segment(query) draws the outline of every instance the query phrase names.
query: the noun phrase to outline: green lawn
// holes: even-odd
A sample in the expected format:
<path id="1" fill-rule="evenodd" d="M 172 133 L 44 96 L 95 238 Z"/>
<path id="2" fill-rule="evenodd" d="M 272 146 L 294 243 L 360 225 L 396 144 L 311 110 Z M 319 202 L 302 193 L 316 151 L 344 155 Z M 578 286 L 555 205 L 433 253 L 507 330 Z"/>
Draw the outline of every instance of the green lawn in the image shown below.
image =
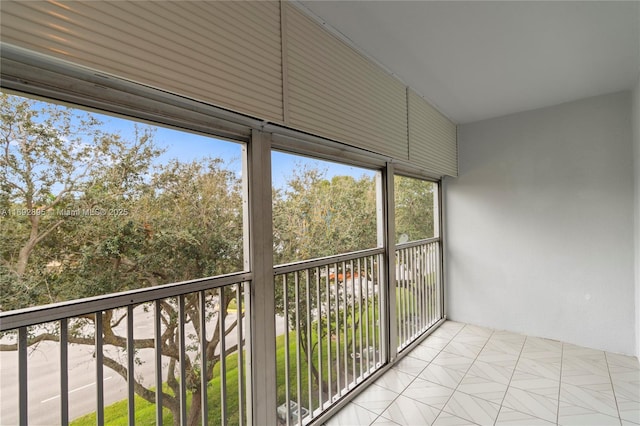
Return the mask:
<path id="1" fill-rule="evenodd" d="M 227 423 L 233 425 L 238 423 L 239 419 L 237 354 L 232 354 L 227 359 Z M 208 386 L 209 424 L 221 424 L 220 377 L 220 363 L 214 367 L 213 378 Z M 285 347 L 285 336 L 281 335 L 276 338 L 277 397 L 278 405 L 283 404 L 286 400 Z M 317 408 L 319 400 L 318 390 L 314 382 L 312 388 L 312 403 L 309 407 L 309 380 L 307 372 L 307 362 L 304 352 L 300 351 L 301 364 L 300 393 L 302 406 L 313 409 Z M 290 368 L 288 381 L 290 386 L 289 394 L 292 401 L 297 401 L 298 390 L 297 385 L 296 355 L 297 341 L 295 332 L 289 332 L 289 362 Z M 142 425 L 155 425 L 155 404 L 149 402 L 136 395 L 135 400 L 136 423 Z M 105 423 L 112 425 L 127 425 L 127 401 L 123 400 L 105 407 Z M 373 345 L 373 335 L 378 333 L 379 327 L 373 321 L 374 309 L 376 318 L 380 318 L 377 309 L 369 305 L 369 342 L 368 344 L 363 330 L 363 346 Z M 70 423 L 75 426 L 96 425 L 95 412 L 76 419 Z M 322 339 L 323 368 L 321 372 L 323 379 L 328 380 L 327 357 L 328 347 L 327 336 Z M 335 385 L 336 377 L 335 365 L 336 349 L 335 336 L 331 340 L 332 380 Z M 173 423 L 172 413 L 165 407 L 163 419 L 164 423 L 169 425 Z M 312 360 L 317 368 L 318 347 L 312 352 Z M 344 359 L 344 337 L 341 333 L 341 364 Z M 351 341 L 351 319 L 349 318 L 347 324 L 348 335 L 347 342 Z M 347 358 L 349 372 L 353 367 L 350 350 Z M 316 328 L 314 325 L 312 336 L 313 341 L 317 340 Z M 191 395 L 187 394 L 187 406 L 190 407 Z M 359 344 L 359 333 L 356 327 L 356 344 Z M 367 308 L 363 306 L 363 321 L 366 321 L 365 312 Z M 173 394 L 170 389 L 165 385 L 165 393 Z M 356 374 L 359 374 L 359 365 L 357 364 Z M 341 372 L 344 382 L 343 363 Z M 341 329 L 344 327 L 340 318 Z M 356 346 L 354 351 L 360 350 Z"/>

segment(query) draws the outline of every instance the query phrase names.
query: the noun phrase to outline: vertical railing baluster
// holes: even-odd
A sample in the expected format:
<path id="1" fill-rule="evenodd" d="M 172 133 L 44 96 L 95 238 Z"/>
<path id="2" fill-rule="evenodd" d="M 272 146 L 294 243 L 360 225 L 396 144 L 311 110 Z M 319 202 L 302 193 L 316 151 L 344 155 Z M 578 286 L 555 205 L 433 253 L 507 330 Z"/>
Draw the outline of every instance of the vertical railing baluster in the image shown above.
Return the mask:
<path id="1" fill-rule="evenodd" d="M 155 300 L 154 305 L 154 334 L 155 346 L 154 350 L 155 368 L 155 401 L 156 405 L 155 409 L 156 413 L 156 425 L 162 426 L 163 422 L 163 391 L 162 368 L 162 340 L 161 317 L 161 300 Z"/>
<path id="2" fill-rule="evenodd" d="M 61 425 L 67 425 L 69 422 L 69 403 L 68 380 L 68 322 L 67 318 L 60 319 L 60 393 L 61 397 L 60 406 L 61 411 L 60 415 Z"/>
<path id="3" fill-rule="evenodd" d="M 322 411 L 323 405 L 323 391 L 322 387 L 323 381 L 323 367 L 322 358 L 323 354 L 322 347 L 322 327 L 321 323 L 322 307 L 320 276 L 320 268 L 316 267 L 315 269 L 316 285 L 316 311 L 317 333 L 318 359 L 318 405 L 320 411 Z"/>
<path id="4" fill-rule="evenodd" d="M 95 338 L 96 374 L 96 421 L 98 426 L 102 426 L 105 422 L 104 415 L 104 385 L 103 362 L 104 358 L 103 345 L 103 313 L 99 311 L 95 313 L 95 328 L 94 332 Z"/>
<path id="5" fill-rule="evenodd" d="M 342 383 L 341 378 L 342 374 L 341 369 L 341 344 L 340 340 L 341 336 L 340 315 L 340 305 L 339 296 L 340 292 L 338 280 L 339 273 L 338 264 L 335 262 L 334 267 L 335 300 L 336 323 L 335 327 L 336 335 L 336 373 L 337 387 L 336 392 L 338 397 L 342 395 Z"/>
<path id="6" fill-rule="evenodd" d="M 359 375 L 362 379 L 363 375 L 363 334 L 362 330 L 363 326 L 362 303 L 363 294 L 362 289 L 362 277 L 361 260 L 359 257 L 357 260 L 358 288 L 358 320 L 359 342 L 358 355 L 359 371 Z"/>
<path id="7" fill-rule="evenodd" d="M 306 295 L 306 323 L 307 345 L 307 371 L 308 401 L 309 405 L 308 407 L 311 417 L 313 417 L 313 404 L 312 399 L 313 391 L 312 386 L 313 382 L 311 369 L 312 363 L 312 328 L 310 287 L 310 270 L 306 268 L 305 273 L 306 287 L 305 285 Z"/>
<path id="8" fill-rule="evenodd" d="M 342 335 L 343 339 L 342 352 L 344 364 L 344 384 L 343 388 L 345 391 L 349 389 L 349 354 L 348 356 L 349 348 L 349 336 L 347 312 L 347 272 L 346 263 L 342 261 L 342 319 L 343 319 L 342 323 L 343 331 Z"/>
<path id="9" fill-rule="evenodd" d="M 186 345 L 185 326 L 186 316 L 184 295 L 180 295 L 178 298 L 178 322 L 179 352 L 180 396 L 180 423 L 184 426 L 187 422 L 186 380 Z"/>
<path id="10" fill-rule="evenodd" d="M 382 354 L 379 350 L 379 329 L 378 324 L 380 316 L 380 313 L 378 309 L 378 302 L 380 298 L 381 284 L 378 280 L 378 277 L 376 273 L 376 267 L 375 258 L 371 257 L 370 265 L 373 288 L 372 294 L 373 298 L 372 304 L 373 338 L 372 347 L 374 348 L 373 353 L 373 364 L 374 370 L 377 365 L 379 358 Z M 378 259 L 380 263 L 383 257 L 379 254 Z"/>
<path id="11" fill-rule="evenodd" d="M 343 347 L 344 365 L 344 391 L 348 390 L 350 382 L 349 383 L 348 367 L 349 369 L 348 354 L 348 333 L 347 326 L 348 328 L 347 307 L 347 298 L 346 269 L 346 262 L 341 262 L 342 270 L 342 277 L 343 305 L 342 303 L 343 311 L 343 325 L 344 329 L 343 331 L 344 343 Z"/>
<path id="12" fill-rule="evenodd" d="M 18 330 L 18 367 L 19 381 L 18 385 L 19 389 L 19 421 L 20 425 L 28 425 L 28 357 L 27 346 L 28 342 L 27 335 L 27 327 L 20 327 Z"/>
<path id="13" fill-rule="evenodd" d="M 282 274 L 283 284 L 283 303 L 284 309 L 285 331 L 284 337 L 285 349 L 285 381 L 286 425 L 289 426 L 291 414 L 290 405 L 290 364 L 290 355 L 289 350 L 290 346 L 289 339 L 289 317 L 288 306 L 289 302 L 288 291 L 287 274 Z"/>
<path id="14" fill-rule="evenodd" d="M 414 264 L 414 290 L 416 295 L 415 298 L 415 303 L 416 311 L 414 316 L 416 335 L 416 339 L 422 331 L 422 283 L 421 279 L 420 256 L 420 246 L 414 248 L 414 256 L 413 260 Z"/>
<path id="15" fill-rule="evenodd" d="M 300 310 L 299 287 L 299 272 L 294 272 L 295 307 L 296 305 L 295 314 L 296 324 L 295 328 L 296 336 L 296 383 L 297 397 L 298 425 L 302 425 L 301 410 L 301 395 L 302 391 L 301 378 L 301 353 L 300 349 L 301 344 L 300 329 Z"/>
<path id="16" fill-rule="evenodd" d="M 423 333 L 429 326 L 429 322 L 427 316 L 428 311 L 427 308 L 427 303 L 429 299 L 429 294 L 427 284 L 427 275 L 426 277 L 427 270 L 425 260 L 426 246 L 420 248 L 420 287 L 422 290 L 422 300 L 420 306 L 421 312 L 420 316 L 421 320 L 420 326 Z"/>
<path id="17" fill-rule="evenodd" d="M 400 346 L 404 347 L 406 343 L 408 334 L 408 323 L 407 319 L 408 315 L 407 282 L 408 269 L 407 260 L 407 250 L 403 248 L 402 252 L 403 276 L 401 281 L 402 295 L 401 300 L 402 298 L 402 338 L 399 342 Z"/>
<path id="18" fill-rule="evenodd" d="M 398 347 L 401 347 L 403 345 L 405 338 L 406 321 L 405 320 L 405 301 L 404 280 L 406 276 L 406 267 L 404 261 L 404 249 L 399 251 L 400 258 L 399 263 L 400 269 L 399 273 L 400 277 L 396 278 L 400 291 L 400 295 L 397 296 L 397 305 L 399 305 L 398 310 L 397 319 L 399 328 L 398 339 Z"/>
<path id="19" fill-rule="evenodd" d="M 419 295 L 418 272 L 416 266 L 417 265 L 416 258 L 416 249 L 414 246 L 411 250 L 410 264 L 411 262 L 412 296 L 413 294 L 412 301 L 413 312 L 412 315 L 412 341 L 417 337 L 419 330 L 419 322 L 418 299 Z"/>
<path id="20" fill-rule="evenodd" d="M 370 306 L 374 306 L 371 300 L 370 279 L 368 267 L 368 258 L 365 256 L 363 264 L 363 269 L 365 273 L 366 293 L 365 315 L 366 321 L 365 335 L 366 341 L 366 347 L 365 354 L 367 365 L 367 373 L 370 374 L 371 372 L 371 360 L 369 347 L 373 347 L 370 339 L 370 335 L 369 331 L 370 327 L 370 316 L 369 314 Z"/>
<path id="21" fill-rule="evenodd" d="M 208 424 L 208 400 L 207 353 L 208 344 L 207 340 L 206 325 L 207 310 L 206 303 L 206 294 L 204 290 L 199 292 L 199 324 L 200 334 L 199 336 L 200 344 L 201 380 L 201 418 L 203 426 Z"/>
<path id="22" fill-rule="evenodd" d="M 433 319 L 434 324 L 436 320 L 439 319 L 439 287 L 438 283 L 439 279 L 438 278 L 439 274 L 438 257 L 438 251 L 434 248 L 432 251 L 432 271 L 433 269 L 432 278 L 433 283 L 432 286 L 436 297 L 433 298 L 434 305 L 433 314 L 434 314 Z"/>
<path id="23" fill-rule="evenodd" d="M 355 385 L 357 382 L 358 375 L 356 373 L 356 359 L 355 355 L 356 343 L 356 337 L 355 324 L 356 316 L 355 305 L 356 301 L 355 288 L 354 263 L 352 259 L 349 264 L 350 269 L 351 291 L 350 307 L 351 315 L 351 341 L 350 348 L 351 346 L 352 369 L 352 383 Z"/>
<path id="24" fill-rule="evenodd" d="M 438 302 L 437 291 L 438 293 L 437 286 L 437 265 L 435 257 L 436 255 L 436 251 L 432 249 L 430 252 L 431 274 L 430 275 L 431 280 L 432 302 L 433 305 L 432 310 L 432 323 L 435 322 L 438 315 L 438 310 L 437 306 Z"/>
<path id="25" fill-rule="evenodd" d="M 244 405 L 243 401 L 244 395 L 244 341 L 243 330 L 244 318 L 243 291 L 244 283 L 240 283 L 236 285 L 237 324 L 237 358 L 238 362 L 237 366 L 238 372 L 238 395 L 239 425 L 242 426 L 245 424 L 244 415 Z"/>
<path id="26" fill-rule="evenodd" d="M 135 401 L 134 382 L 135 378 L 134 373 L 135 352 L 134 345 L 134 337 L 133 332 L 134 328 L 133 319 L 133 305 L 127 305 L 127 338 L 126 342 L 127 350 L 127 384 L 128 394 L 127 392 L 128 399 L 127 403 L 128 411 L 128 425 L 135 425 Z"/>
<path id="27" fill-rule="evenodd" d="M 429 276 L 428 274 L 429 282 L 429 286 L 428 284 L 430 301 L 429 312 L 430 325 L 434 323 L 435 317 L 437 316 L 436 309 L 437 298 L 436 295 L 436 290 L 434 287 L 434 272 L 432 260 L 432 251 L 433 246 L 429 245 L 427 255 L 427 262 L 429 270 Z"/>
<path id="28" fill-rule="evenodd" d="M 437 270 L 436 277 L 436 283 L 438 295 L 438 320 L 443 317 L 444 313 L 443 308 L 444 310 L 443 303 L 444 303 L 443 294 L 444 289 L 441 287 L 444 285 L 442 277 L 442 244 L 441 240 L 434 243 L 434 249 L 436 260 Z"/>
<path id="29" fill-rule="evenodd" d="M 326 302 L 327 328 L 327 361 L 328 383 L 328 396 L 327 394 L 329 405 L 332 401 L 333 393 L 332 372 L 333 368 L 332 357 L 332 346 L 331 342 L 332 330 L 331 317 L 332 313 L 331 300 L 331 291 L 329 267 L 328 264 L 325 268 L 325 280 Z"/>
<path id="30" fill-rule="evenodd" d="M 219 310 L 218 314 L 219 340 L 220 383 L 221 417 L 221 425 L 227 425 L 227 383 L 226 376 L 227 372 L 226 367 L 226 324 L 227 306 L 225 288 L 221 287 L 219 290 Z"/>

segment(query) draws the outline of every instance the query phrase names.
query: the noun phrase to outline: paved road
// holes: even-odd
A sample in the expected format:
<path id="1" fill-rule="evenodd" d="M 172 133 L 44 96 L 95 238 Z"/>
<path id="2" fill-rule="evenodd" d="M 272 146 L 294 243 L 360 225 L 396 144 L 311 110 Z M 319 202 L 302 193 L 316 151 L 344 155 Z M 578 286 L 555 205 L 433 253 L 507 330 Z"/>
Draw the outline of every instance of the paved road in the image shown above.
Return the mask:
<path id="1" fill-rule="evenodd" d="M 60 402 L 59 345 L 55 342 L 43 342 L 35 348 L 29 348 L 28 377 L 29 423 L 35 425 L 56 425 L 60 423 Z M 92 347 L 81 345 L 69 345 L 69 373 L 68 377 L 69 395 L 69 416 L 73 419 L 95 411 L 96 403 L 96 385 L 95 360 Z M 0 352 L 0 425 L 14 425 L 18 423 L 17 411 L 18 403 L 18 372 L 17 352 Z M 127 398 L 127 382 L 111 369 L 104 367 L 104 384 L 105 406 Z M 134 367 L 135 376 L 146 385 L 153 386 L 155 371 L 153 348 L 138 351 L 137 356 L 143 363 Z M 134 334 L 136 338 L 153 337 L 152 313 L 136 308 L 134 315 Z M 126 365 L 126 352 L 106 345 L 105 352 Z M 276 322 L 277 335 L 284 333 L 285 320 L 278 318 Z M 227 347 L 236 344 L 236 331 L 227 336 Z M 235 320 L 235 314 L 229 313 L 226 321 L 229 326 Z M 119 335 L 126 335 L 124 322 L 120 326 Z M 187 335 L 194 330 L 186 330 Z M 168 364 L 168 357 L 163 364 Z M 166 380 L 166 370 L 164 376 Z"/>

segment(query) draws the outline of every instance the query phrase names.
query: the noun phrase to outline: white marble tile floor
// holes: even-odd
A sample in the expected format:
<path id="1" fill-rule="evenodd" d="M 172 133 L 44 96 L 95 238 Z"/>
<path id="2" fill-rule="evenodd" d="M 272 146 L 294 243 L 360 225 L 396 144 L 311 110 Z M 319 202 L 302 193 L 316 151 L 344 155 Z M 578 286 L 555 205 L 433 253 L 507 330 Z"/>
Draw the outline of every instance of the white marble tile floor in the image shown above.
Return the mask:
<path id="1" fill-rule="evenodd" d="M 447 321 L 396 365 L 326 423 L 326 426 L 357 426 L 380 425 L 398 426 L 481 425 L 514 425 L 527 426 L 542 425 L 581 426 L 640 426 L 640 364 L 637 358 L 577 346 L 567 343 Z"/>

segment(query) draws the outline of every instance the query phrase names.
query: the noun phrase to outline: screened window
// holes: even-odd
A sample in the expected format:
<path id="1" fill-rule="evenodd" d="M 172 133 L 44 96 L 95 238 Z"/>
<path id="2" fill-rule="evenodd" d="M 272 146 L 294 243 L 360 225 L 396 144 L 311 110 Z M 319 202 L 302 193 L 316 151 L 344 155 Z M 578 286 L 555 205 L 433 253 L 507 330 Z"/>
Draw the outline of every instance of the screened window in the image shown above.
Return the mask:
<path id="1" fill-rule="evenodd" d="M 430 238 L 437 236 L 436 232 L 437 226 L 437 184 L 433 182 L 397 175 L 394 178 L 395 206 L 395 221 L 396 243 L 401 243 Z"/>
<path id="2" fill-rule="evenodd" d="M 0 140 L 2 145 L 0 163 L 0 310 L 5 311 L 25 307 L 225 274 L 243 270 L 242 145 L 187 132 L 1 93 Z"/>
<path id="3" fill-rule="evenodd" d="M 273 202 L 274 242 L 274 258 L 275 264 L 287 263 L 377 247 L 378 243 L 377 237 L 378 221 L 376 208 L 377 204 L 377 172 L 366 169 L 277 152 L 272 153 L 274 197 Z"/>

